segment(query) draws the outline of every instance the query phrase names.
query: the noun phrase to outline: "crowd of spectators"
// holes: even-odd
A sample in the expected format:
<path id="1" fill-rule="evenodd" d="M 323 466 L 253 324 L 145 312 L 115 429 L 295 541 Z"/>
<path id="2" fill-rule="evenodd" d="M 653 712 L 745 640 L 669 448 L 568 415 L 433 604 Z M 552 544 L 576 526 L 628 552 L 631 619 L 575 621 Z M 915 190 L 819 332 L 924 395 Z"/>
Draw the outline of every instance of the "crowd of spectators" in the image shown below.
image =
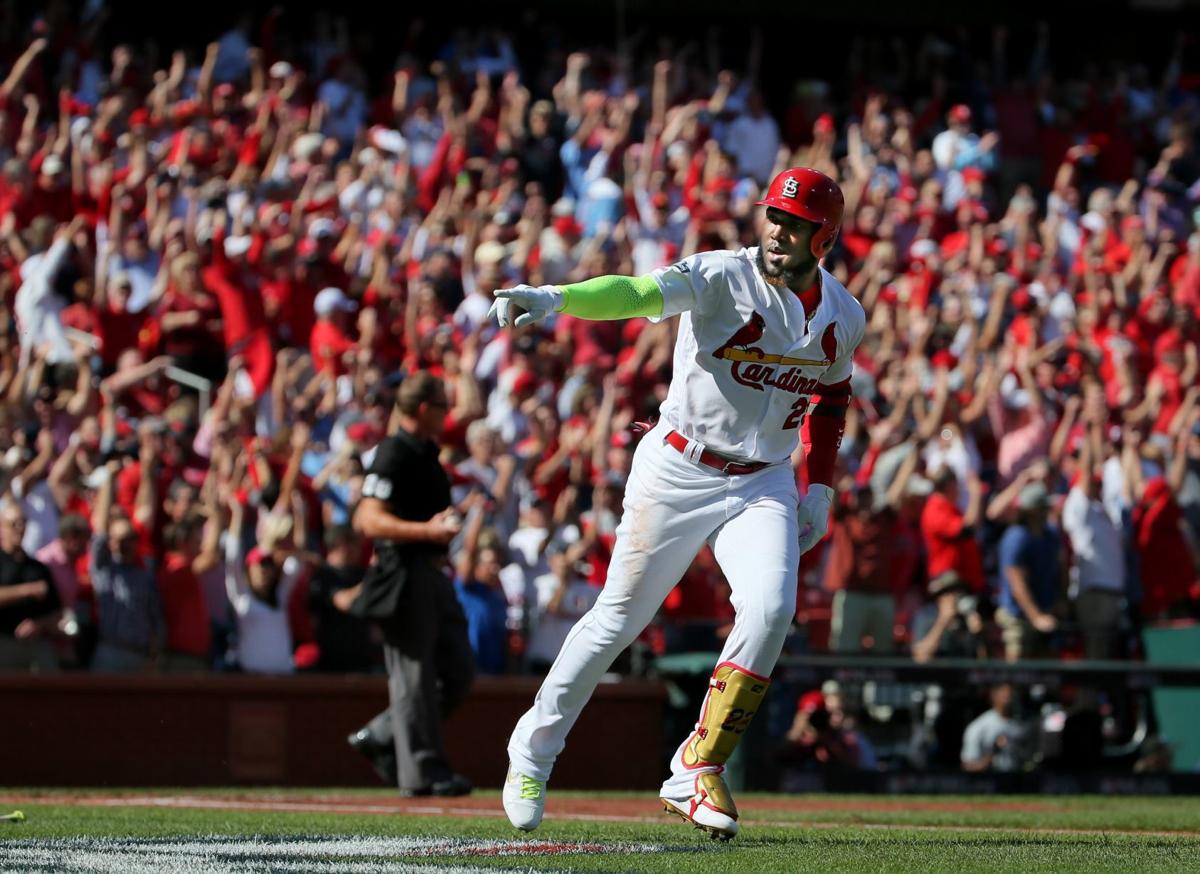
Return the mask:
<path id="1" fill-rule="evenodd" d="M 846 69 L 787 85 L 789 103 L 768 107 L 759 73 L 764 37 L 754 29 L 737 73 L 693 43 L 550 44 L 536 57 L 518 57 L 512 33 L 481 28 L 399 55 L 387 81 L 368 80 L 345 21 L 323 14 L 298 24 L 277 11 L 245 18 L 202 50 L 144 52 L 111 34 L 103 4 L 52 3 L 30 28 L 7 6 L 0 94 L 0 664 L 47 669 L 370 670 L 379 663 L 371 629 L 347 610 L 371 553 L 349 525 L 373 447 L 393 426 L 395 389 L 406 373 L 425 368 L 445 380 L 450 401 L 443 457 L 465 525 L 451 555 L 481 673 L 543 670 L 603 584 L 639 423 L 655 415 L 669 382 L 675 323 L 591 323 L 560 315 L 543 326 L 500 332 L 486 317 L 494 288 L 645 272 L 701 249 L 755 245 L 762 216 L 754 202 L 776 170 L 808 165 L 838 178 L 848 202 L 841 237 L 825 264 L 862 302 L 869 315 L 840 462 L 839 499 L 830 536 L 804 558 L 795 648 L 1004 655 L 1134 656 L 1137 623 L 1195 616 L 1200 499 L 1200 194 L 1195 101 L 1181 39 L 1154 70 L 1135 64 L 1056 70 L 1050 27 L 1030 27 L 1028 56 L 998 27 L 983 46 L 939 39 L 847 40 Z M 710 552 L 701 553 L 639 644 L 651 652 L 717 647 L 732 618 L 727 586 Z M 794 729 L 811 738 L 823 716 Z"/>

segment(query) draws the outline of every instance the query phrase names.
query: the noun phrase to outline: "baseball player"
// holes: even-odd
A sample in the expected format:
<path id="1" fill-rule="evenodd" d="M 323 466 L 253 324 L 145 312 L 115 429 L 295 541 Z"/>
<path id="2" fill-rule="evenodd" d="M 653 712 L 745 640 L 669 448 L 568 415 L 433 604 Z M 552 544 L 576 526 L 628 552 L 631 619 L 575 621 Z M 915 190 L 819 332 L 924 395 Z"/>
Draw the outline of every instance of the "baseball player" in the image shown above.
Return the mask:
<path id="1" fill-rule="evenodd" d="M 834 244 L 843 214 L 844 198 L 836 182 L 814 170 L 794 167 L 776 176 L 762 201 L 766 218 L 758 247 L 700 253 L 641 277 L 604 276 L 566 286 L 521 286 L 495 292 L 494 310 L 500 325 L 526 326 L 556 311 L 594 320 L 646 317 L 655 322 L 680 315 L 670 388 L 657 425 L 642 439 L 635 454 L 606 583 L 593 608 L 572 628 L 529 710 L 517 723 L 508 745 L 510 765 L 503 791 L 504 810 L 515 827 L 532 831 L 542 820 L 547 780 L 568 733 L 604 672 L 645 627 L 705 542 L 711 545 L 731 587 L 736 618 L 714 671 L 695 729 L 676 751 L 659 796 L 666 809 L 725 841 L 738 833 L 738 811 L 721 774 L 763 699 L 794 614 L 799 557 L 826 533 L 833 496 L 832 476 L 850 397 L 851 357 L 865 330 L 864 309 L 819 262 Z M 800 498 L 790 461 L 803 427 L 809 488 Z"/>

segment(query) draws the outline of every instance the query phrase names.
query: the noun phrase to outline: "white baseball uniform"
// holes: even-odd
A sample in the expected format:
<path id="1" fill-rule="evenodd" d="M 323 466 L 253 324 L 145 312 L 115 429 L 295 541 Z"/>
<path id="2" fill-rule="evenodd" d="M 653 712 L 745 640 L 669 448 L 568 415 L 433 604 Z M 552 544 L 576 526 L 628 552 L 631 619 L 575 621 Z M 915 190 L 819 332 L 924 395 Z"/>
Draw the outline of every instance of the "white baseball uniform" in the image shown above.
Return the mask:
<path id="1" fill-rule="evenodd" d="M 854 351 L 866 330 L 863 308 L 830 273 L 820 268 L 821 298 L 810 320 L 792 290 L 766 284 L 757 269 L 757 248 L 699 253 L 653 273 L 665 300 L 661 319 L 681 314 L 671 382 L 658 424 L 641 440 L 634 457 L 606 583 L 594 607 L 572 628 L 530 709 L 517 724 L 507 748 L 515 771 L 546 781 L 568 733 L 603 673 L 646 626 L 704 544 L 709 543 L 731 587 L 736 619 L 720 658 L 757 674 L 770 675 L 794 615 L 799 557 L 796 480 L 789 461 L 811 393 L 849 379 Z M 698 460 L 706 448 L 736 460 L 770 462 L 769 466 L 748 474 L 726 475 Z M 690 793 L 697 771 L 683 768 L 677 751 L 663 794 Z M 689 439 L 683 452 L 664 442 L 673 429 Z"/>

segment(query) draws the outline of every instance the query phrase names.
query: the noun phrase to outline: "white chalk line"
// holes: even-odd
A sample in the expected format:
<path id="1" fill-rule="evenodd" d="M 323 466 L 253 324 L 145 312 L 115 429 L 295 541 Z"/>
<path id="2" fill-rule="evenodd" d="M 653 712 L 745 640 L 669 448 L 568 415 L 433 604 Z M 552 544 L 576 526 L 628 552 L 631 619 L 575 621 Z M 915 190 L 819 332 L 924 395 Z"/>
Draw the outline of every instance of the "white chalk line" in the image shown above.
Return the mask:
<path id="1" fill-rule="evenodd" d="M 656 844 L 621 842 L 610 843 L 420 837 L 332 836 L 283 836 L 240 838 L 217 836 L 189 838 L 104 838 L 90 837 L 0 842 L 0 871 L 122 874 L 216 874 L 290 872 L 388 874 L 460 872 L 466 874 L 512 870 L 459 865 L 451 867 L 421 863 L 412 859 L 443 859 L 464 856 L 512 857 L 604 853 L 643 854 L 685 849 Z"/>

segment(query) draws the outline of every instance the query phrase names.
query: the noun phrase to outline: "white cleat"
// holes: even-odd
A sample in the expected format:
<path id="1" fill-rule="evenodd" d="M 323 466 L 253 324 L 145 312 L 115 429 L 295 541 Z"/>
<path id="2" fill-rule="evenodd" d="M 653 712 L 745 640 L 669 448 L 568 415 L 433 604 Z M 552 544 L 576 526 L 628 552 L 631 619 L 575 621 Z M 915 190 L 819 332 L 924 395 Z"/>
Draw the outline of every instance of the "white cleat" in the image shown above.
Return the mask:
<path id="1" fill-rule="evenodd" d="M 677 816 L 690 823 L 696 828 L 707 832 L 712 839 L 726 841 L 731 840 L 738 832 L 739 827 L 736 820 L 726 814 L 701 805 L 693 806 L 691 799 L 681 802 L 665 798 L 660 798 L 666 811 Z"/>
<path id="2" fill-rule="evenodd" d="M 546 782 L 536 780 L 518 772 L 510 765 L 502 793 L 503 806 L 510 823 L 515 827 L 524 831 L 532 831 L 539 825 L 543 818 L 546 790 Z"/>
<path id="3" fill-rule="evenodd" d="M 698 829 L 706 831 L 713 840 L 729 841 L 738 833 L 737 810 L 723 781 L 717 774 L 705 773 L 697 777 L 694 794 L 684 798 L 659 797 L 668 813 L 678 816 Z"/>

